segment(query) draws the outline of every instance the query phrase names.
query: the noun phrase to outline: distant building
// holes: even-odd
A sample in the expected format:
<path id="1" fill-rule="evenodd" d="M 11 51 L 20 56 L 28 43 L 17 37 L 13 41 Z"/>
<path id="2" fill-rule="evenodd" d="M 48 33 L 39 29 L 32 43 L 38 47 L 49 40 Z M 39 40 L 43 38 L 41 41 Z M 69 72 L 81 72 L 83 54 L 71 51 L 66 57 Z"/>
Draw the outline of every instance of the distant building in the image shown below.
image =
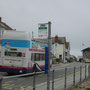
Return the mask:
<path id="1" fill-rule="evenodd" d="M 78 56 L 77 59 L 77 61 L 83 60 L 83 57 L 82 56 Z"/>
<path id="2" fill-rule="evenodd" d="M 71 62 L 78 61 L 76 56 L 72 55 L 70 55 L 70 60 L 69 61 Z"/>
<path id="3" fill-rule="evenodd" d="M 90 62 L 90 47 L 83 49 L 82 52 L 84 62 Z"/>

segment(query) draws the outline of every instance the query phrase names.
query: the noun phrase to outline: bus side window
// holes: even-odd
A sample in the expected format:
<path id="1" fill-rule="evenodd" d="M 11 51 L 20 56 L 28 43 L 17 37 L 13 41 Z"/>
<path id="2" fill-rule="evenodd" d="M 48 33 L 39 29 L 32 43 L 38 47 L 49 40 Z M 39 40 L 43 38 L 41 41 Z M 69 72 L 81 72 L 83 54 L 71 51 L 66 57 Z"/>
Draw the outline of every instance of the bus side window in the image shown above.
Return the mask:
<path id="1" fill-rule="evenodd" d="M 42 62 L 42 54 L 40 54 L 40 59 Z"/>
<path id="2" fill-rule="evenodd" d="M 45 60 L 45 56 L 46 55 L 42 54 L 42 60 Z"/>
<path id="3" fill-rule="evenodd" d="M 36 61 L 37 61 L 41 60 L 39 58 L 39 54 L 37 52 L 36 57 Z"/>
<path id="4" fill-rule="evenodd" d="M 34 54 L 32 52 L 31 57 L 32 62 L 34 59 Z"/>
<path id="5" fill-rule="evenodd" d="M 43 54 L 43 60 L 45 60 L 45 54 Z"/>
<path id="6" fill-rule="evenodd" d="M 40 54 L 38 54 L 38 61 L 40 61 Z"/>
<path id="7" fill-rule="evenodd" d="M 42 53 L 41 56 L 42 59 L 41 59 L 43 62 L 43 55 Z"/>
<path id="8" fill-rule="evenodd" d="M 36 62 L 37 60 L 37 54 L 35 52 L 34 59 Z"/>
<path id="9" fill-rule="evenodd" d="M 34 53 L 34 61 L 36 61 L 36 53 Z"/>
<path id="10" fill-rule="evenodd" d="M 42 62 L 43 60 L 43 54 L 41 54 Z"/>

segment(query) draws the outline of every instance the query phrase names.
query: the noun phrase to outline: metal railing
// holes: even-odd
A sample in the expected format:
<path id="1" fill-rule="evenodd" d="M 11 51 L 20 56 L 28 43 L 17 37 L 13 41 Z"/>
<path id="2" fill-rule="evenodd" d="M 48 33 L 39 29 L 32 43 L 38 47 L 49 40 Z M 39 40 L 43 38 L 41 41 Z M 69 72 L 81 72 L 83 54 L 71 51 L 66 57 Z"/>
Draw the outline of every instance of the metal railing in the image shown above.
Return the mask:
<path id="1" fill-rule="evenodd" d="M 66 90 L 67 90 L 73 86 L 74 86 L 79 83 L 80 85 L 84 79 L 85 81 L 89 76 L 90 74 L 89 69 L 90 71 L 90 66 L 86 65 L 78 67 L 70 67 L 55 69 L 50 71 L 50 75 L 51 77 L 50 82 L 50 86 L 51 90 L 57 90 L 57 87 L 59 90 L 63 90 L 61 89 Z M 3 90 L 2 85 L 3 80 L 8 79 L 9 79 L 13 78 L 11 79 L 24 76 L 31 75 L 33 76 L 33 81 L 32 88 L 28 89 L 31 90 L 40 90 L 40 87 L 41 89 L 43 85 L 43 90 L 47 90 L 47 81 L 44 81 L 46 82 L 42 85 L 37 85 L 36 80 L 37 82 L 37 76 L 42 75 L 40 74 L 44 74 L 44 72 L 33 72 L 33 73 L 18 75 L 10 76 L 6 76 L 2 77 L 1 75 L 0 80 L 0 90 Z"/>

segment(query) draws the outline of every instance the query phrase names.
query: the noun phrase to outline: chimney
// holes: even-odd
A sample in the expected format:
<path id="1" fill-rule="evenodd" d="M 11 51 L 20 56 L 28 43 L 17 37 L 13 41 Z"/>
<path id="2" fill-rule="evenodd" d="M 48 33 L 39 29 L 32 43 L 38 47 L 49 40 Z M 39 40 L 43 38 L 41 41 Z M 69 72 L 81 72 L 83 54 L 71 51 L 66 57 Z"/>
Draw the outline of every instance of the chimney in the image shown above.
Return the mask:
<path id="1" fill-rule="evenodd" d="M 56 35 L 55 38 L 55 43 L 59 42 L 58 41 L 58 35 Z"/>
<path id="2" fill-rule="evenodd" d="M 2 20 L 2 19 L 0 16 L 0 24 Z"/>

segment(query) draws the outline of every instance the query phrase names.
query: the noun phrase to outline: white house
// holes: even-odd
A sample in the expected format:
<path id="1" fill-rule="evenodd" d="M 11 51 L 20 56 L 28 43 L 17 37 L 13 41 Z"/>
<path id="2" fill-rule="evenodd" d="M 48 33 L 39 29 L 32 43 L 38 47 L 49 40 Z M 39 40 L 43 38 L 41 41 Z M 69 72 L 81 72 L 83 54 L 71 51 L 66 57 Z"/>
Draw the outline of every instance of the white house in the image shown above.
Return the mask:
<path id="1" fill-rule="evenodd" d="M 52 37 L 52 44 L 53 48 L 52 52 L 54 56 L 58 61 L 59 62 L 65 62 L 63 63 L 67 62 L 68 59 L 70 55 L 70 46 L 69 42 L 66 42 L 66 38 L 65 37 L 61 37 L 55 36 L 56 37 Z"/>

